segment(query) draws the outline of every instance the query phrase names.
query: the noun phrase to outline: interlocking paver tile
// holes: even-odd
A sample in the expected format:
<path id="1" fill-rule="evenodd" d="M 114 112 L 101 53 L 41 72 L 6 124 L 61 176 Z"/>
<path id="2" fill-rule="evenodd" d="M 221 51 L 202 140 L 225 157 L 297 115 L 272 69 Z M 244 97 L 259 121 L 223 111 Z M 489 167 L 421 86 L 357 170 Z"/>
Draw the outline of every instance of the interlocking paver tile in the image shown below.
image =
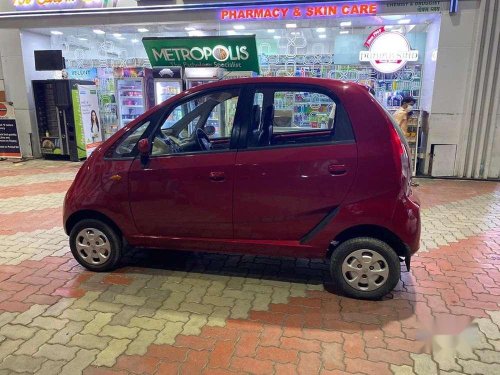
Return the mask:
<path id="1" fill-rule="evenodd" d="M 412 272 L 402 272 L 402 281 L 387 300 L 374 302 L 363 302 L 346 299 L 326 291 L 324 281 L 328 279 L 328 265 L 323 261 L 245 256 L 146 251 L 132 251 L 124 262 L 127 267 L 110 274 L 94 274 L 83 270 L 70 256 L 66 236 L 60 226 L 61 205 L 64 192 L 77 170 L 74 163 L 35 161 L 14 168 L 0 164 L 0 329 L 0 372 L 80 373 L 93 374 L 142 372 L 173 373 L 221 373 L 250 371 L 254 373 L 326 373 L 409 374 L 499 372 L 500 330 L 500 185 L 495 183 L 423 180 L 417 189 L 422 195 L 422 251 L 412 260 Z M 18 365 L 16 358 L 27 362 Z"/>

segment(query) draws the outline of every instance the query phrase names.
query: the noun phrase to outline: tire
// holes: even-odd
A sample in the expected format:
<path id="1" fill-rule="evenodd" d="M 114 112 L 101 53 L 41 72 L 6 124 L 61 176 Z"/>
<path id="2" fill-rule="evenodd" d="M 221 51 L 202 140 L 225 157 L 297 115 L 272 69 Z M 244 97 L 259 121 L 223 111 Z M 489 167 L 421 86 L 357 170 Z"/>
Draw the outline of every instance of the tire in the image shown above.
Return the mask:
<path id="1" fill-rule="evenodd" d="M 123 246 L 121 238 L 116 231 L 102 221 L 93 219 L 84 219 L 77 223 L 70 232 L 70 245 L 71 251 L 74 257 L 81 265 L 89 270 L 97 272 L 104 272 L 112 270 L 117 266 L 122 256 Z M 88 237 L 86 239 L 85 232 Z"/>
<path id="2" fill-rule="evenodd" d="M 367 237 L 360 237 L 343 242 L 334 249 L 330 261 L 330 270 L 333 281 L 343 294 L 349 297 L 359 299 L 376 300 L 380 299 L 393 290 L 399 281 L 401 272 L 399 257 L 393 249 L 386 243 L 378 239 Z"/>

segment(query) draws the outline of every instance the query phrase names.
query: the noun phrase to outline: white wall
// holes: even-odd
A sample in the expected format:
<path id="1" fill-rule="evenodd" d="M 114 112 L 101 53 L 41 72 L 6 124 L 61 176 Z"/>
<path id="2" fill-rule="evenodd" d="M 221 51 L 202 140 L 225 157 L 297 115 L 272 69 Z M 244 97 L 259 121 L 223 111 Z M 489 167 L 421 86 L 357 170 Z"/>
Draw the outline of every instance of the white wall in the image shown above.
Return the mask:
<path id="1" fill-rule="evenodd" d="M 427 112 L 431 111 L 436 68 L 437 55 L 439 46 L 439 37 L 441 21 L 441 17 L 437 16 L 435 20 L 427 27 L 425 56 L 423 66 L 422 88 L 420 104 L 421 108 Z"/>
<path id="2" fill-rule="evenodd" d="M 33 51 L 36 49 L 50 49 L 50 37 L 32 33 L 20 33 L 20 29 L 0 29 L 0 62 L 1 62 L 7 100 L 13 102 L 16 112 L 16 119 L 18 130 L 20 145 L 23 156 L 39 156 L 39 147 L 37 127 L 33 101 L 33 96 L 31 86 L 31 80 L 51 78 L 54 74 L 48 74 L 45 72 L 36 72 L 34 66 L 34 60 Z"/>
<path id="3" fill-rule="evenodd" d="M 32 133 L 32 121 L 26 92 L 25 79 L 20 33 L 19 29 L 11 29 L 5 30 L 0 29 L 0 57 L 4 79 L 7 101 L 13 102 L 16 113 L 16 119 L 18 130 L 20 147 L 23 156 L 32 156 L 29 133 Z"/>
<path id="4" fill-rule="evenodd" d="M 473 44 L 478 3 L 470 1 L 466 10 L 463 6 L 458 14 L 442 13 L 441 21 L 433 90 L 430 103 L 429 132 L 427 144 L 425 173 L 428 173 L 431 148 L 433 144 L 454 144 L 458 145 L 457 155 L 460 151 L 461 137 L 461 125 L 465 110 L 465 102 L 466 92 L 470 84 L 471 70 L 471 61 L 473 57 Z"/>

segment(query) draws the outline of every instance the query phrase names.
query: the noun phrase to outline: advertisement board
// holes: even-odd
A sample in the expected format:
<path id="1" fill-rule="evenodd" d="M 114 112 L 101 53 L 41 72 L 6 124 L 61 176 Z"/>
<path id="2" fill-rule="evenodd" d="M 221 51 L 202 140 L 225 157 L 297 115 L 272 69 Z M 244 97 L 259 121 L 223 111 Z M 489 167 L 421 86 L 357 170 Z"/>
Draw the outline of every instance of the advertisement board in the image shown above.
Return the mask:
<path id="1" fill-rule="evenodd" d="M 402 34 L 397 32 L 388 31 L 383 27 L 378 28 L 369 35 L 364 44 L 369 50 L 359 52 L 359 62 L 369 62 L 374 69 L 382 73 L 393 73 L 401 69 L 410 61 L 414 62 L 418 60 L 419 54 L 419 50 L 412 50 L 408 39 Z"/>
<path id="2" fill-rule="evenodd" d="M 102 132 L 100 122 L 98 97 L 97 94 L 97 87 L 93 85 L 77 85 L 77 88 L 72 91 L 73 95 L 74 113 L 79 158 L 88 157 L 103 141 Z M 82 145 L 85 148 L 82 150 Z"/>
<path id="3" fill-rule="evenodd" d="M 174 66 L 191 67 L 213 67 L 225 69 L 228 71 L 251 71 L 259 73 L 259 66 L 255 35 L 247 35 L 243 36 L 226 36 L 192 37 L 150 38 L 143 38 L 143 43 L 152 66 L 155 67 L 170 67 Z"/>
<path id="4" fill-rule="evenodd" d="M 14 108 L 9 104 L 4 102 L 0 102 L 0 157 L 17 158 L 22 158 L 19 142 L 16 122 Z"/>

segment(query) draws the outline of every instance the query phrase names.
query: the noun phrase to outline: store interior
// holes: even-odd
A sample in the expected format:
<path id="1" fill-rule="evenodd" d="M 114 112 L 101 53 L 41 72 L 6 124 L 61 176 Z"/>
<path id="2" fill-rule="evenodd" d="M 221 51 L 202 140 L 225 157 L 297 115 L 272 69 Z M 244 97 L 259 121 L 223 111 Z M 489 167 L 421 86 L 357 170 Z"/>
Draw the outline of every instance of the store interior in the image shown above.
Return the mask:
<path id="1" fill-rule="evenodd" d="M 33 50 L 48 49 L 62 50 L 69 78 L 94 82 L 98 89 L 103 139 L 109 138 L 112 134 L 152 106 L 187 88 L 216 79 L 232 76 L 226 72 L 198 68 L 186 71 L 184 77 L 170 71 L 152 72 L 142 41 L 142 37 L 187 37 L 256 34 L 261 76 L 303 76 L 329 78 L 356 82 L 371 86 L 377 99 L 391 112 L 398 108 L 403 97 L 412 96 L 416 101 L 407 136 L 412 152 L 414 174 L 419 170 L 420 149 L 425 150 L 425 114 L 431 102 L 440 20 L 439 14 L 419 14 L 415 15 L 395 15 L 288 21 L 248 21 L 240 23 L 225 22 L 118 25 L 66 28 L 23 29 L 22 36 L 25 67 L 33 66 Z M 359 61 L 359 52 L 366 49 L 363 44 L 370 33 L 382 26 L 387 30 L 404 34 L 413 49 L 419 50 L 418 61 L 407 63 L 405 67 L 395 73 L 385 74 L 378 72 L 368 63 Z M 62 78 L 61 72 L 38 72 L 34 69 L 26 74 L 28 92 L 32 90 L 31 80 Z M 297 112 L 297 103 L 289 103 Z"/>

